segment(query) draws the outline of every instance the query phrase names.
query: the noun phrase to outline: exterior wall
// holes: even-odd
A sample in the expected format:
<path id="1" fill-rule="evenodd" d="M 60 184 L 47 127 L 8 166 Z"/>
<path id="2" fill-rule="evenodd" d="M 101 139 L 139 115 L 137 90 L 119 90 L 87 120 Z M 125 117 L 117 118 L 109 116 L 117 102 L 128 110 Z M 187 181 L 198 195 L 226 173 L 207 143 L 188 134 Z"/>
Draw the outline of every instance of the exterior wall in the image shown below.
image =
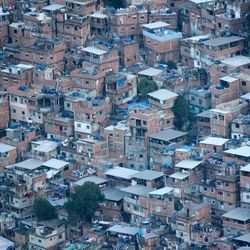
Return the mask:
<path id="1" fill-rule="evenodd" d="M 9 119 L 10 121 L 9 112 L 9 107 L 8 94 L 5 92 L 0 92 L 0 123 L 0 130 L 6 129 L 8 127 Z"/>

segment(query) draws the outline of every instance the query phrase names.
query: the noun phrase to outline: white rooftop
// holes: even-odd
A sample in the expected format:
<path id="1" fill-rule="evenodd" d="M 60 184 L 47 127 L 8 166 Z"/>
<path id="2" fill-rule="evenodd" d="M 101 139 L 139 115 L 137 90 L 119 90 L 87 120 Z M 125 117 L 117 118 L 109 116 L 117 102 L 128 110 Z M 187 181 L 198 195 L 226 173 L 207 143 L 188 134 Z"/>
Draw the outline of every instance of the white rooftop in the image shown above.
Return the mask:
<path id="1" fill-rule="evenodd" d="M 200 144 L 206 144 L 210 145 L 221 146 L 225 144 L 225 143 L 229 141 L 229 139 L 225 139 L 220 137 L 211 137 L 213 136 L 209 137 L 205 139 L 202 141 L 200 141 Z"/>
<path id="2" fill-rule="evenodd" d="M 247 56 L 238 55 L 240 56 L 229 57 L 231 58 L 226 58 L 223 60 L 220 61 L 224 64 L 230 65 L 228 66 L 238 67 L 243 66 L 249 64 L 250 64 L 250 57 L 245 57 Z"/>
<path id="3" fill-rule="evenodd" d="M 245 208 L 241 207 L 236 207 L 238 208 L 235 208 L 228 212 L 223 215 L 223 217 L 227 218 L 241 221 L 245 221 L 250 220 L 250 209 Z"/>
<path id="4" fill-rule="evenodd" d="M 107 17 L 107 15 L 102 13 L 99 11 L 96 12 L 89 16 L 96 18 L 102 18 L 103 19 Z"/>
<path id="5" fill-rule="evenodd" d="M 186 169 L 192 170 L 193 169 L 200 165 L 202 162 L 202 161 L 186 160 L 182 160 L 182 161 L 175 165 L 175 167 Z"/>
<path id="6" fill-rule="evenodd" d="M 132 179 L 133 175 L 139 172 L 139 171 L 134 170 L 126 168 L 120 167 L 114 167 L 114 168 L 109 170 L 105 172 L 105 175 L 107 175 L 120 178 L 129 180 Z"/>
<path id="7" fill-rule="evenodd" d="M 109 232 L 118 233 L 120 234 L 133 235 L 133 236 L 139 233 L 139 228 L 137 227 L 133 227 L 125 225 L 114 225 L 108 229 Z"/>
<path id="8" fill-rule="evenodd" d="M 179 179 L 177 180 L 182 180 L 188 177 L 189 175 L 189 174 L 178 172 L 176 172 L 168 177 L 176 179 Z"/>
<path id="9" fill-rule="evenodd" d="M 152 195 L 163 195 L 171 193 L 174 189 L 175 188 L 171 187 L 166 186 L 166 187 L 159 189 L 153 191 L 148 194 Z"/>
<path id="10" fill-rule="evenodd" d="M 250 100 L 250 92 L 248 93 L 247 93 L 241 96 L 242 99 Z"/>
<path id="11" fill-rule="evenodd" d="M 27 159 L 27 160 L 17 163 L 16 163 L 10 166 L 17 167 L 28 170 L 34 170 L 42 166 L 44 162 L 45 161 L 43 161 L 36 159 Z"/>
<path id="12" fill-rule="evenodd" d="M 62 160 L 58 160 L 58 159 L 53 158 L 49 160 L 44 163 L 43 166 L 50 167 L 48 168 L 59 170 L 63 168 L 69 164 L 68 162 Z"/>
<path id="13" fill-rule="evenodd" d="M 52 4 L 47 6 L 41 9 L 45 10 L 52 11 L 58 10 L 65 7 L 65 5 L 57 4 Z"/>
<path id="14" fill-rule="evenodd" d="M 164 28 L 169 26 L 169 24 L 161 21 L 157 22 L 155 22 L 142 25 L 144 28 L 151 29 Z"/>
<path id="15" fill-rule="evenodd" d="M 153 92 L 148 93 L 147 95 L 150 97 L 152 97 L 158 99 L 162 101 L 164 101 L 171 98 L 176 97 L 179 95 L 166 89 L 160 89 L 158 90 L 157 90 Z"/>
<path id="16" fill-rule="evenodd" d="M 132 176 L 134 177 L 132 178 L 147 180 L 153 180 L 164 176 L 164 173 L 159 171 L 147 170 L 143 170 L 145 171 L 140 171 Z"/>
<path id="17" fill-rule="evenodd" d="M 211 2 L 214 0 L 189 0 L 194 3 L 199 4 Z"/>
<path id="18" fill-rule="evenodd" d="M 247 165 L 240 168 L 242 169 L 240 169 L 241 171 L 250 172 L 250 164 Z"/>
<path id="19" fill-rule="evenodd" d="M 92 47 L 87 47 L 83 49 L 83 51 L 93 54 L 99 55 L 99 56 L 107 53 L 108 51 L 103 50 L 98 48 Z"/>
<path id="20" fill-rule="evenodd" d="M 6 144 L 0 142 L 0 153 L 5 153 L 10 151 L 16 149 L 16 147 Z"/>
<path id="21" fill-rule="evenodd" d="M 164 71 L 159 69 L 153 68 L 152 67 L 147 69 L 146 69 L 139 72 L 138 71 L 138 75 L 149 76 L 151 77 L 160 75 L 160 74 Z"/>
<path id="22" fill-rule="evenodd" d="M 233 77 L 229 76 L 225 76 L 219 79 L 227 82 L 233 82 L 238 80 L 238 78 Z"/>
<path id="23" fill-rule="evenodd" d="M 250 147 L 248 146 L 244 146 L 234 149 L 230 149 L 223 152 L 234 155 L 246 157 L 250 157 Z"/>
<path id="24" fill-rule="evenodd" d="M 97 176 L 87 176 L 89 177 L 85 177 L 75 182 L 74 184 L 78 186 L 82 186 L 85 182 L 92 182 L 96 184 L 97 185 L 103 184 L 107 182 L 109 182 L 105 179 Z"/>
<path id="25" fill-rule="evenodd" d="M 51 141 L 47 140 L 42 140 L 44 141 L 36 141 L 31 143 L 39 145 L 33 149 L 36 151 L 38 151 L 42 152 L 47 153 L 56 149 L 58 145 L 56 142 Z"/>
<path id="26" fill-rule="evenodd" d="M 14 246 L 14 243 L 6 238 L 5 238 L 1 236 L 0 237 L 0 250 L 4 250 L 8 249 L 8 247 Z"/>
<path id="27" fill-rule="evenodd" d="M 54 175 L 55 175 L 60 172 L 60 170 L 52 169 L 50 169 L 46 174 L 48 179 L 50 179 L 54 177 Z"/>
<path id="28" fill-rule="evenodd" d="M 217 108 L 216 109 L 212 109 L 209 111 L 222 114 L 227 114 L 231 112 L 221 109 Z"/>

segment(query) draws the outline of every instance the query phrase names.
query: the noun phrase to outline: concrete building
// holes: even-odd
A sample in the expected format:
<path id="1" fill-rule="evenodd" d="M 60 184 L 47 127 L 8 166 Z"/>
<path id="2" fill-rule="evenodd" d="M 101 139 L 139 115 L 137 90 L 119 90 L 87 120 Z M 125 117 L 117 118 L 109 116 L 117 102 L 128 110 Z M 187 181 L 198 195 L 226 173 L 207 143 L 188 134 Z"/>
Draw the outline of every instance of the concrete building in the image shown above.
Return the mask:
<path id="1" fill-rule="evenodd" d="M 175 32 L 168 29 L 169 24 L 162 22 L 157 22 L 155 23 L 143 24 L 143 33 L 144 43 L 146 55 L 146 60 L 149 65 L 152 66 L 157 63 L 170 61 L 179 62 L 179 42 L 182 37 L 182 33 Z"/>

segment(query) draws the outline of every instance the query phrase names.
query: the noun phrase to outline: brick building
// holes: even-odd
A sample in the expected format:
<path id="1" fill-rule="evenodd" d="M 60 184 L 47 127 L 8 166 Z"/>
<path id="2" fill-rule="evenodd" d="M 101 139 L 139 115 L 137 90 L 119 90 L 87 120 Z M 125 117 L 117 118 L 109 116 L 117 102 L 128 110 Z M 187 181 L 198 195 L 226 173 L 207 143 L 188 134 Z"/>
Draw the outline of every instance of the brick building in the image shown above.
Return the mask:
<path id="1" fill-rule="evenodd" d="M 179 32 L 175 32 L 167 29 L 169 25 L 163 22 L 157 22 L 155 23 L 143 24 L 143 33 L 144 43 L 146 55 L 146 60 L 148 64 L 152 66 L 156 63 L 171 61 L 178 62 L 179 60 L 179 42 L 183 35 Z"/>

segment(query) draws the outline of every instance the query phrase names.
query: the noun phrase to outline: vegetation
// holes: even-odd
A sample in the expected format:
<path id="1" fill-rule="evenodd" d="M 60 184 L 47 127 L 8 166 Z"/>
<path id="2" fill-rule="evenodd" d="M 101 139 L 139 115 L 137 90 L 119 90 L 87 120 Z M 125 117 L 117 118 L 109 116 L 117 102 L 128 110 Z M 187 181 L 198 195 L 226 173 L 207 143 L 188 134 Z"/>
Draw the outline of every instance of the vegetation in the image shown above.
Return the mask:
<path id="1" fill-rule="evenodd" d="M 39 221 L 44 220 L 49 220 L 57 217 L 56 211 L 54 207 L 50 204 L 48 200 L 44 198 L 36 198 L 34 202 L 34 207 L 33 205 L 34 212 Z"/>
<path id="2" fill-rule="evenodd" d="M 189 121 L 190 113 L 188 104 L 186 100 L 183 96 L 179 95 L 176 99 L 174 103 L 173 111 L 175 116 L 175 127 L 180 130 L 183 129 L 184 125 Z"/>
<path id="3" fill-rule="evenodd" d="M 139 82 L 138 85 L 137 89 L 139 95 L 140 94 L 143 100 L 144 99 L 145 99 L 147 94 L 158 89 L 158 87 L 155 81 L 151 80 L 147 79 L 149 78 L 143 77 L 142 77 Z"/>
<path id="4" fill-rule="evenodd" d="M 124 0 L 103 0 L 104 4 L 110 6 L 111 6 L 117 9 L 122 8 L 124 8 L 126 4 L 126 1 Z"/>
<path id="5" fill-rule="evenodd" d="M 99 208 L 99 203 L 103 201 L 104 200 L 104 196 L 101 192 L 100 188 L 95 184 L 91 182 L 87 182 L 83 185 L 76 188 L 74 193 L 72 193 L 69 199 L 65 204 L 65 208 L 69 214 L 70 220 L 73 221 L 80 220 L 86 222 L 90 222 L 98 208 Z"/>

